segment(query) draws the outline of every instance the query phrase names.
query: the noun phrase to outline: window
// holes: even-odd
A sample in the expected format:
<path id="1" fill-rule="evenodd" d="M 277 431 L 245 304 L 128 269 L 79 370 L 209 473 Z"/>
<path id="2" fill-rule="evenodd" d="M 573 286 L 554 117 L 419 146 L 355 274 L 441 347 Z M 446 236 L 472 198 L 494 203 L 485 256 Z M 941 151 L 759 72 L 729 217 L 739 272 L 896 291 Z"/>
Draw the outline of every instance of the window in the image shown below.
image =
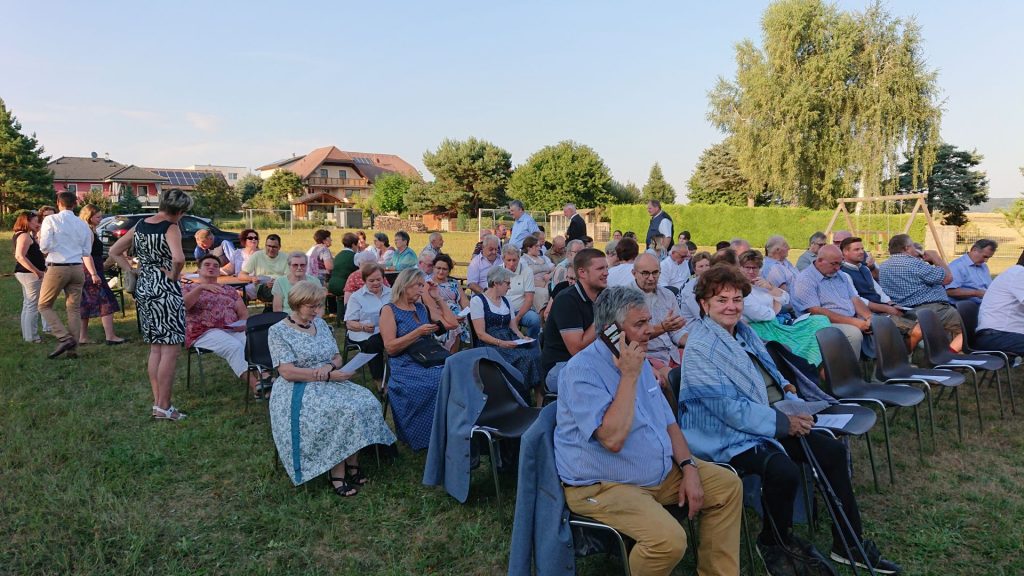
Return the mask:
<path id="1" fill-rule="evenodd" d="M 187 216 L 182 218 L 179 224 L 182 230 L 182 235 L 185 237 L 193 237 L 198 230 L 203 229 L 209 230 L 210 228 L 207 224 L 197 218 Z"/>
<path id="2" fill-rule="evenodd" d="M 73 193 L 77 193 L 77 184 L 72 183 L 70 184 L 66 184 L 65 187 L 65 191 Z"/>
<path id="3" fill-rule="evenodd" d="M 102 185 L 100 184 L 90 184 L 90 193 L 102 193 Z"/>
<path id="4" fill-rule="evenodd" d="M 236 173 L 229 173 L 228 175 L 228 179 L 234 181 L 238 179 L 238 174 Z"/>
<path id="5" fill-rule="evenodd" d="M 345 170 L 339 170 L 339 178 L 344 179 L 348 178 L 347 177 L 347 171 Z"/>
<path id="6" fill-rule="evenodd" d="M 148 196 L 148 185 L 138 185 L 137 188 L 137 196 Z"/>
<path id="7" fill-rule="evenodd" d="M 320 169 L 320 177 L 325 178 L 329 177 L 328 176 L 328 170 L 326 169 Z"/>

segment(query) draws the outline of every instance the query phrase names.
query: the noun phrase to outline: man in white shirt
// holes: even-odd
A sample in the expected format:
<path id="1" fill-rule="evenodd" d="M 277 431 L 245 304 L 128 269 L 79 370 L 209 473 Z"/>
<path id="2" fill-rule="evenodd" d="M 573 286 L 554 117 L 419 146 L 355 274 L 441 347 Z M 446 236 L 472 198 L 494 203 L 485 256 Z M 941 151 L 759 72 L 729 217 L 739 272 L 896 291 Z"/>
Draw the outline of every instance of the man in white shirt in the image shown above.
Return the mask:
<path id="1" fill-rule="evenodd" d="M 509 244 L 502 248 L 502 262 L 506 269 L 514 274 L 510 282 L 510 287 L 505 296 L 510 303 L 516 322 L 529 338 L 537 339 L 541 329 L 541 320 L 539 314 L 533 310 L 534 297 L 536 288 L 532 269 L 521 261 L 521 254 L 519 249 Z"/>
<path id="2" fill-rule="evenodd" d="M 1016 264 L 997 276 L 988 287 L 982 299 L 976 335 L 978 348 L 988 350 L 999 350 L 1019 356 L 1024 356 L 1024 251 Z"/>
<path id="3" fill-rule="evenodd" d="M 98 284 L 102 281 L 90 256 L 93 242 L 93 233 L 89 226 L 72 212 L 77 203 L 76 193 L 62 192 L 58 194 L 59 212 L 45 219 L 40 230 L 40 249 L 46 256 L 47 268 L 41 284 L 39 300 L 39 311 L 59 343 L 56 349 L 47 356 L 52 359 L 66 353 L 71 357 L 76 357 L 77 341 L 75 335 L 80 334 L 81 320 L 80 305 L 84 279 L 83 264 L 93 283 Z M 65 293 L 68 324 L 67 329 L 53 309 L 53 304 L 61 292 Z"/>
<path id="4" fill-rule="evenodd" d="M 685 243 L 677 243 L 672 248 L 667 258 L 660 261 L 660 278 L 657 285 L 672 287 L 678 292 L 690 277 L 689 260 L 689 250 Z"/>
<path id="5" fill-rule="evenodd" d="M 659 375 L 668 373 L 662 370 L 680 365 L 681 357 L 680 346 L 685 345 L 686 334 L 683 329 L 684 321 L 680 314 L 677 298 L 672 292 L 663 286 L 659 286 L 660 266 L 657 258 L 648 252 L 637 257 L 634 263 L 633 274 L 635 281 L 635 286 L 643 292 L 651 315 L 651 335 L 647 349 L 647 358 Z"/>

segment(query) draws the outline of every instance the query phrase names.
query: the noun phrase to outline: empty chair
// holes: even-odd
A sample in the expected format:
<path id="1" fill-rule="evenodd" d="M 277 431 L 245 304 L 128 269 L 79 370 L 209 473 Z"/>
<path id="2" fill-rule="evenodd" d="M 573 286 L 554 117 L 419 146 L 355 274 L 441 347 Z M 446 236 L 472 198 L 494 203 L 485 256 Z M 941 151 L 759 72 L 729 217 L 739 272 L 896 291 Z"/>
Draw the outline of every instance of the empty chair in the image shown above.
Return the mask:
<path id="1" fill-rule="evenodd" d="M 919 447 L 919 451 L 923 452 L 918 405 L 925 399 L 925 392 L 912 386 L 901 384 L 875 384 L 865 381 L 858 358 L 850 347 L 844 335 L 837 329 L 830 327 L 819 331 L 816 336 L 822 354 L 825 377 L 822 383 L 825 392 L 840 400 L 878 406 L 881 410 L 891 484 L 895 482 L 895 477 L 892 458 L 889 424 L 887 418 L 887 407 L 913 407 Z"/>
<path id="2" fill-rule="evenodd" d="M 288 315 L 283 312 L 267 312 L 248 317 L 246 324 L 246 338 L 245 357 L 248 365 L 247 373 L 255 372 L 257 377 L 265 372 L 273 372 L 273 365 L 268 342 L 268 331 L 270 327 L 284 319 Z M 250 396 L 246 388 L 246 401 Z"/>
<path id="3" fill-rule="evenodd" d="M 513 391 L 515 387 L 507 379 L 504 373 L 494 361 L 483 359 L 476 364 L 480 374 L 477 380 L 486 399 L 485 405 L 472 430 L 471 436 L 481 435 L 486 438 L 497 497 L 501 499 L 497 465 L 498 461 L 498 444 L 501 439 L 519 439 L 532 424 L 539 414 L 540 409 L 527 406 L 521 398 L 517 398 Z"/>
<path id="4" fill-rule="evenodd" d="M 933 447 L 935 442 L 935 437 L 933 403 L 931 393 L 931 386 L 936 385 L 952 389 L 955 401 L 958 431 L 958 437 L 962 441 L 963 431 L 958 390 L 960 385 L 965 382 L 965 376 L 956 372 L 940 369 L 920 368 L 912 365 L 909 361 L 903 338 L 895 324 L 888 317 L 875 314 L 871 319 L 872 331 L 874 335 L 876 359 L 876 378 L 887 384 L 923 384 L 928 401 Z"/>
<path id="5" fill-rule="evenodd" d="M 996 350 L 987 350 L 979 348 L 976 337 L 978 323 L 979 305 L 971 300 L 965 300 L 956 302 L 957 310 L 961 318 L 962 330 L 964 335 L 962 351 L 967 354 L 984 354 L 1000 358 L 1003 362 L 1003 369 L 1005 373 L 1010 399 L 1012 413 L 1016 414 L 1015 400 L 1012 379 L 1010 373 L 1011 361 L 1016 355 L 1012 353 Z M 1000 396 L 1000 403 L 1001 417 L 1003 413 L 1001 392 L 997 376 L 997 391 Z"/>
<path id="6" fill-rule="evenodd" d="M 978 371 L 993 372 L 997 375 L 997 388 L 1001 406 L 1001 387 L 998 381 L 998 372 L 1005 364 L 1002 359 L 995 356 L 959 354 L 950 350 L 950 341 L 938 317 L 932 310 L 923 309 L 918 312 L 918 319 L 922 331 L 926 360 L 931 367 L 952 370 L 963 370 L 971 373 L 974 386 L 978 412 L 979 432 L 983 429 Z"/>

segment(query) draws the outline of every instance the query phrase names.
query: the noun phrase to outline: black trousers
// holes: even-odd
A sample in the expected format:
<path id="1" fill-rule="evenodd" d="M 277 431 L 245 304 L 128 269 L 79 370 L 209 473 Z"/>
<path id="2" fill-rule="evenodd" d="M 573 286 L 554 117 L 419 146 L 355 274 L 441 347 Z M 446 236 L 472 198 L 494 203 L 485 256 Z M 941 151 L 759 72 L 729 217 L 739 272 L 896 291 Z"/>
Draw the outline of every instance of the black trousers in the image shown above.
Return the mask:
<path id="1" fill-rule="evenodd" d="M 793 507 L 801 479 L 799 464 L 807 463 L 805 452 L 796 437 L 790 437 L 780 441 L 785 451 L 767 442 L 733 457 L 730 463 L 741 475 L 756 474 L 761 476 L 765 516 L 759 541 L 765 544 L 778 544 L 779 540 L 771 525 L 772 519 L 783 540 L 788 541 L 793 521 Z M 862 525 L 847 466 L 847 451 L 844 444 L 823 433 L 813 432 L 806 437 L 809 446 L 841 504 L 857 537 L 862 534 Z M 839 526 L 832 525 L 833 547 L 841 550 Z M 851 542 L 849 533 L 846 541 Z"/>
<path id="2" fill-rule="evenodd" d="M 377 353 L 378 355 L 369 361 L 368 365 L 372 377 L 376 380 L 380 380 L 383 376 L 385 351 L 381 335 L 378 333 L 371 336 L 366 340 L 361 342 L 352 342 L 359 345 L 362 352 L 367 353 Z"/>

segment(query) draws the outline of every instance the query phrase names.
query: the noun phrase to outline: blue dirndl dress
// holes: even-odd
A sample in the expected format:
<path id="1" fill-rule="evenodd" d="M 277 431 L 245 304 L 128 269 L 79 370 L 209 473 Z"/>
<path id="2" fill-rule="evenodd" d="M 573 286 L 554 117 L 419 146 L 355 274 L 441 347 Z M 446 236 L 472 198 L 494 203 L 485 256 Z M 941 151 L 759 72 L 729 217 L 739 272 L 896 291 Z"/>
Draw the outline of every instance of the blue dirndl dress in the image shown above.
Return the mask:
<path id="1" fill-rule="evenodd" d="M 486 344 L 495 348 L 503 358 L 521 372 L 527 390 L 519 390 L 522 398 L 530 398 L 526 391 L 542 383 L 541 374 L 541 362 L 538 341 L 534 341 L 531 345 L 512 348 L 503 348 Z M 502 296 L 502 301 L 510 312 L 505 314 L 498 314 L 492 311 L 488 300 L 483 294 L 476 294 L 473 298 L 480 298 L 483 302 L 485 330 L 490 336 L 503 340 L 515 340 L 519 337 L 510 329 L 511 315 L 511 307 L 509 301 Z"/>
<path id="2" fill-rule="evenodd" d="M 428 368 L 421 365 L 404 352 L 388 359 L 390 372 L 387 384 L 388 399 L 392 409 L 397 436 L 414 451 L 427 448 L 429 444 L 437 393 L 440 381 L 443 365 Z M 415 304 L 415 312 L 403 310 L 392 303 L 387 304 L 395 315 L 398 338 L 408 334 L 430 319 L 427 309 L 420 303 Z M 424 336 L 420 338 L 433 338 L 433 336 Z"/>

